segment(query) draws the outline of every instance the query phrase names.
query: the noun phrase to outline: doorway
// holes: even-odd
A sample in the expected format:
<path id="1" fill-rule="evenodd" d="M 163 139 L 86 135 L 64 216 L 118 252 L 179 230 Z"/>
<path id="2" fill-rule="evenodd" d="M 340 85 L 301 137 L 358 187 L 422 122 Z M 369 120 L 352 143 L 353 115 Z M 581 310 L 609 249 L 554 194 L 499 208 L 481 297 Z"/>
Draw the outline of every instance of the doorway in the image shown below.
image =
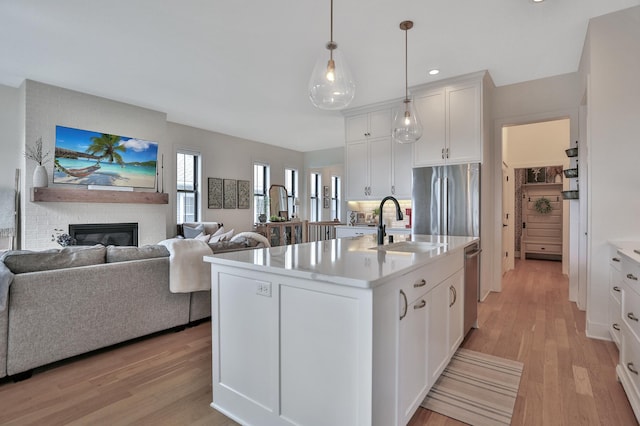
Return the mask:
<path id="1" fill-rule="evenodd" d="M 562 208 L 558 195 L 564 185 L 561 170 L 569 167 L 569 159 L 564 151 L 570 147 L 570 118 L 560 118 L 528 123 L 502 126 L 502 172 L 503 176 L 502 213 L 503 218 L 511 218 L 515 220 L 503 221 L 503 253 L 507 258 L 503 263 L 502 274 L 512 269 L 515 258 L 525 259 L 529 254 L 541 254 L 552 248 L 556 258 L 562 258 L 562 272 L 568 275 L 568 244 L 562 244 L 569 240 L 569 218 Z M 555 192 L 551 200 L 549 212 L 539 214 L 536 210 L 536 202 L 545 202 L 548 198 L 547 193 Z M 552 237 L 553 243 L 546 240 Z M 530 228 L 526 228 L 528 221 Z"/>

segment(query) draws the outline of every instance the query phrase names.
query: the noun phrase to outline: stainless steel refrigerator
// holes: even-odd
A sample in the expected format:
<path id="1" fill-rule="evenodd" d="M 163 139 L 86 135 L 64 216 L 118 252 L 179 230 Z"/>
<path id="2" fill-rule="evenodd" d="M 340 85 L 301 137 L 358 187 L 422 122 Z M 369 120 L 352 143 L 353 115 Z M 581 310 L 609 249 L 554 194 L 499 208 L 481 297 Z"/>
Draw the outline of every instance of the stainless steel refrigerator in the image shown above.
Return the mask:
<path id="1" fill-rule="evenodd" d="M 412 232 L 417 234 L 465 236 L 480 236 L 480 164 L 474 163 L 470 164 L 413 168 L 412 203 L 412 213 L 413 217 Z"/>
<path id="2" fill-rule="evenodd" d="M 412 211 L 413 216 L 412 233 L 417 234 L 465 236 L 480 237 L 480 164 L 470 164 L 417 168 L 413 168 Z M 479 257 L 481 250 L 477 243 L 465 249 L 464 318 L 464 334 L 477 325 L 477 304 L 480 292 L 480 268 Z"/>

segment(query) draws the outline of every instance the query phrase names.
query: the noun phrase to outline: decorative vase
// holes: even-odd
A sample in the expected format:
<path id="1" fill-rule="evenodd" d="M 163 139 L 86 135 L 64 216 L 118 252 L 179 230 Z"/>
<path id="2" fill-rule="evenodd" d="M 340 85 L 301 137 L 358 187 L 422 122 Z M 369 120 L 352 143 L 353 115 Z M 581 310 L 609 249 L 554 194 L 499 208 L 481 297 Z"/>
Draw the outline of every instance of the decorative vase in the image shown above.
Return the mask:
<path id="1" fill-rule="evenodd" d="M 267 218 L 265 214 L 260 214 L 258 217 L 259 222 L 261 223 L 265 223 Z"/>
<path id="2" fill-rule="evenodd" d="M 34 171 L 33 178 L 33 187 L 37 188 L 48 187 L 48 176 L 46 168 L 42 165 L 37 165 Z"/>

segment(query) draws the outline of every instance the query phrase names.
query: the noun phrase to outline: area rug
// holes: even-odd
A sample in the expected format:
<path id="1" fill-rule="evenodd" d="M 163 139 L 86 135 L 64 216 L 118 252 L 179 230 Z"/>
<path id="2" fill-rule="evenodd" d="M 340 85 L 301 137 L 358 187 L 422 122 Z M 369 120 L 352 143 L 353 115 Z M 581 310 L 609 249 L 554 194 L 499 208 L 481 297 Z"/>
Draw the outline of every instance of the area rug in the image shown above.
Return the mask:
<path id="1" fill-rule="evenodd" d="M 523 367 L 523 363 L 460 348 L 456 353 L 421 405 L 423 407 L 446 416 L 474 426 L 495 425 L 510 425 Z"/>

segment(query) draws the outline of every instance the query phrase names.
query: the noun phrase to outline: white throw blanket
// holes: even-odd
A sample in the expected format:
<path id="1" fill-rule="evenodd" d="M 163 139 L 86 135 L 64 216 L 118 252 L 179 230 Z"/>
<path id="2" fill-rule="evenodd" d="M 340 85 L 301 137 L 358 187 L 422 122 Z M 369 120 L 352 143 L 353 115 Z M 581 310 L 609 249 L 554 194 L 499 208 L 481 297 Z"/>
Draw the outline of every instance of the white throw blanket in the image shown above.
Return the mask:
<path id="1" fill-rule="evenodd" d="M 203 261 L 203 256 L 212 255 L 212 250 L 205 242 L 194 239 L 179 239 L 170 239 L 159 242 L 160 245 L 164 245 L 170 251 L 170 291 L 173 293 L 185 293 L 197 291 L 211 290 L 211 281 L 210 264 Z"/>

